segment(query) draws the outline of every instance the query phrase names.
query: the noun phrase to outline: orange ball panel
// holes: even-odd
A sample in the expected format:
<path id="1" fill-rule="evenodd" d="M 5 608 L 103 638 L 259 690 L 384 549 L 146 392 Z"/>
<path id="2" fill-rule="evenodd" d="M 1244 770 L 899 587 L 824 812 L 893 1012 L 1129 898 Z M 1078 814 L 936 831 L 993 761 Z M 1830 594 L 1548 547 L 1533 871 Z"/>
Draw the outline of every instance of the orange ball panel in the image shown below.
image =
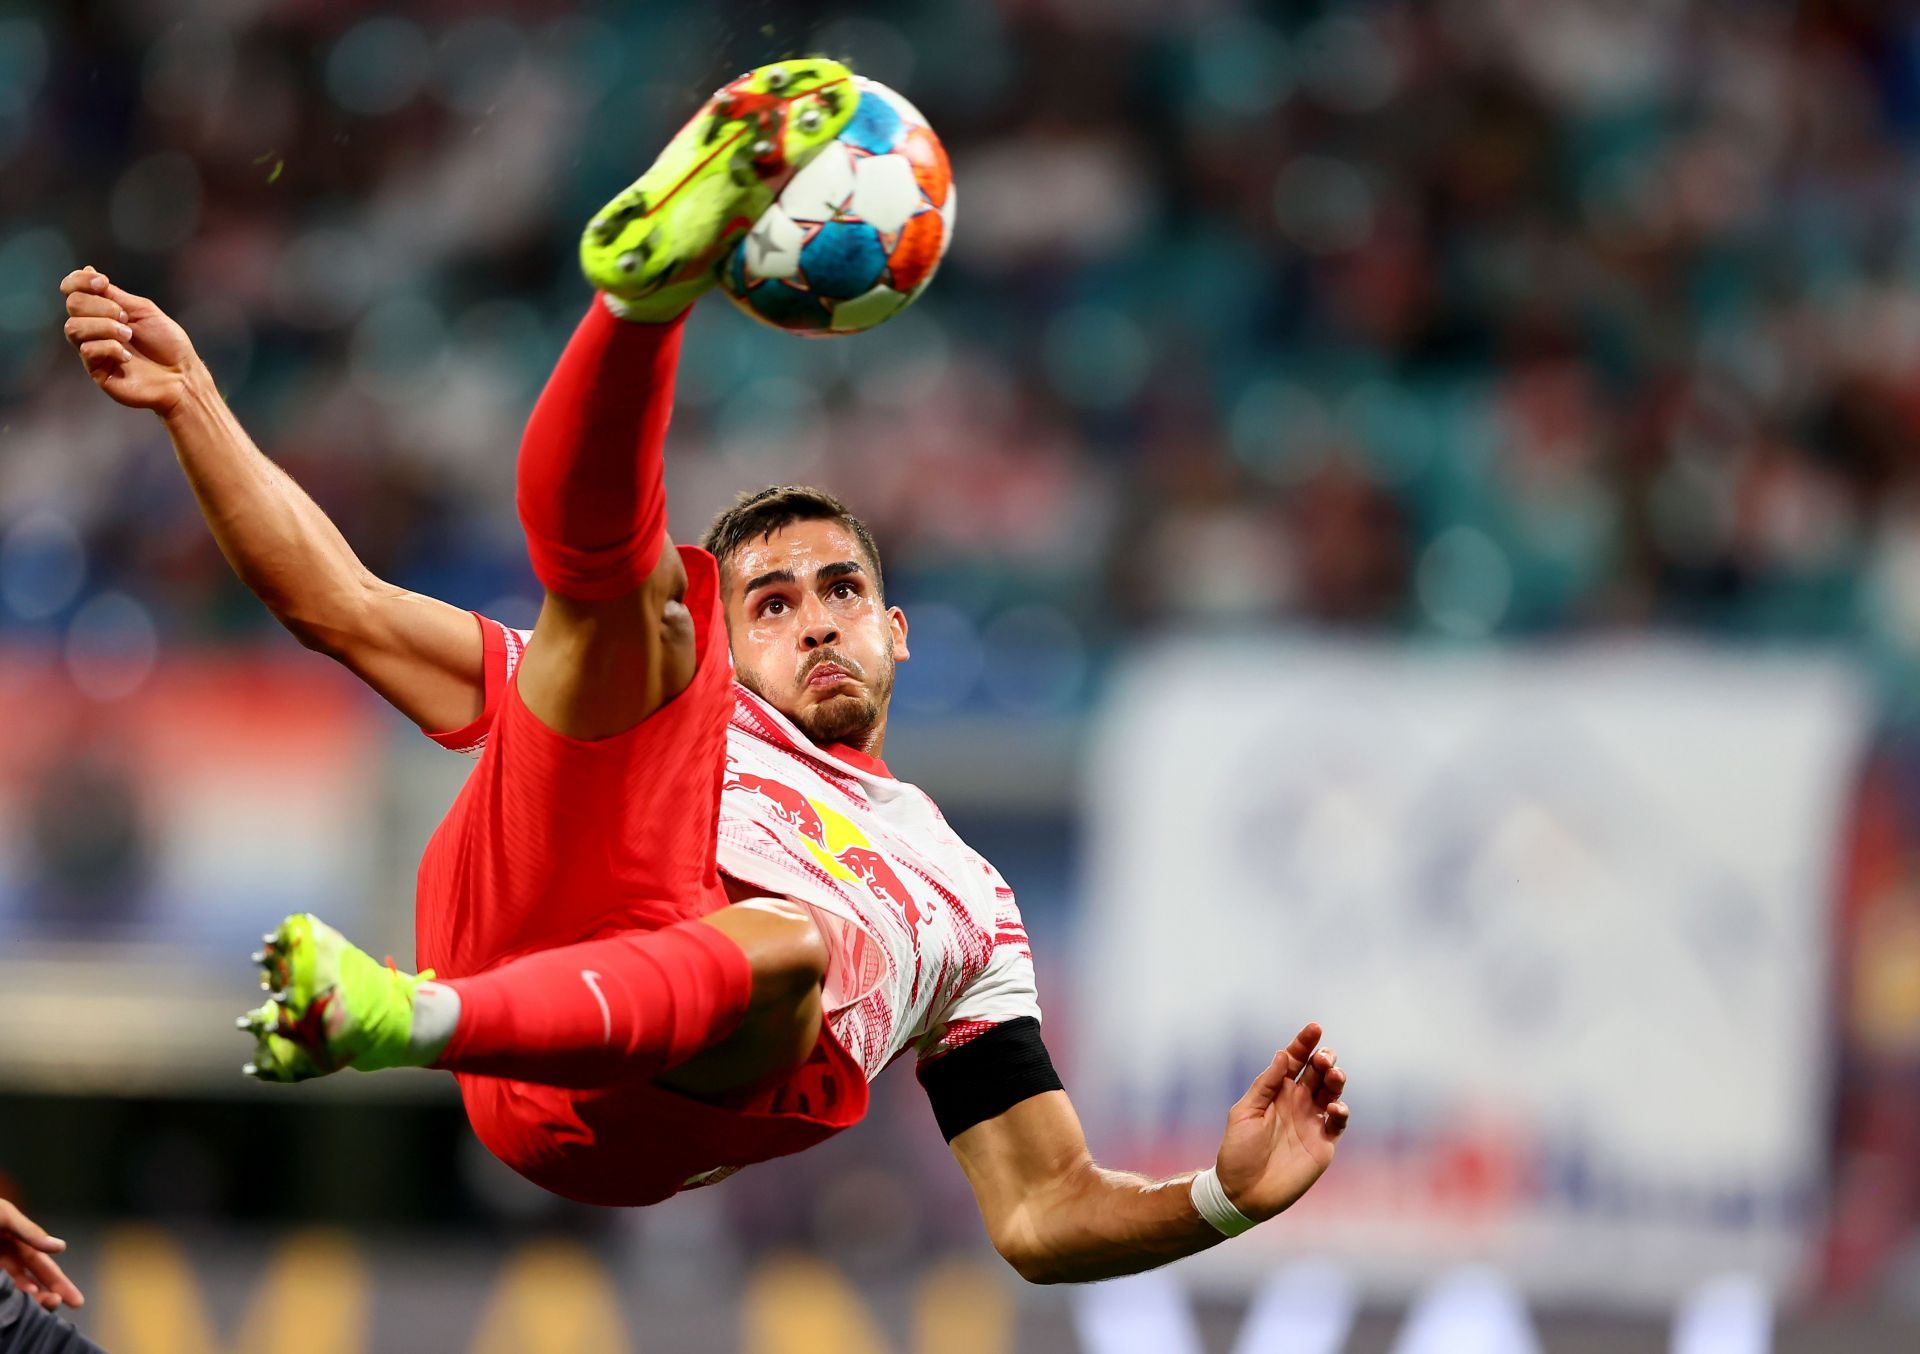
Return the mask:
<path id="1" fill-rule="evenodd" d="M 910 293 L 929 277 L 941 258 L 944 244 L 945 222 L 938 211 L 924 210 L 909 220 L 888 259 L 893 288 L 903 293 Z"/>
<path id="2" fill-rule="evenodd" d="M 951 184 L 951 170 L 944 148 L 936 137 L 927 129 L 916 127 L 908 131 L 901 149 L 912 164 L 916 179 L 929 200 L 937 207 L 944 207 Z"/>

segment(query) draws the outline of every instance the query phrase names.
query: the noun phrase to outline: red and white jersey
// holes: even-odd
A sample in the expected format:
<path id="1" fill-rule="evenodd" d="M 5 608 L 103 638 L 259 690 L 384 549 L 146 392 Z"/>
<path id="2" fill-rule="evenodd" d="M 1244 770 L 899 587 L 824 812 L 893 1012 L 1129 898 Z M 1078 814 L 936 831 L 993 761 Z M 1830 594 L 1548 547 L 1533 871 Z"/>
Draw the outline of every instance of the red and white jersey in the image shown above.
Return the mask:
<path id="1" fill-rule="evenodd" d="M 720 871 L 741 882 L 798 900 L 812 909 L 836 950 L 827 996 L 833 1032 L 872 1076 L 910 1046 L 923 1058 L 938 1055 L 1007 1020 L 1040 1015 L 1029 944 L 1011 889 L 992 866 L 959 838 L 924 791 L 891 777 L 882 763 L 846 747 L 819 748 L 770 705 L 736 683 L 717 847 Z"/>
<path id="2" fill-rule="evenodd" d="M 825 996 L 832 1032 L 871 1078 L 910 1047 L 923 1059 L 947 1051 L 1008 1020 L 1040 1016 L 1031 952 L 1012 890 L 988 861 L 963 843 L 925 792 L 890 775 L 883 763 L 847 747 L 819 748 L 773 707 L 736 683 L 718 835 L 718 866 L 739 883 L 806 904 L 821 926 L 832 955 Z M 468 728 L 434 737 L 443 747 L 477 756 L 493 711 L 531 636 L 481 617 L 486 649 L 486 712 Z"/>

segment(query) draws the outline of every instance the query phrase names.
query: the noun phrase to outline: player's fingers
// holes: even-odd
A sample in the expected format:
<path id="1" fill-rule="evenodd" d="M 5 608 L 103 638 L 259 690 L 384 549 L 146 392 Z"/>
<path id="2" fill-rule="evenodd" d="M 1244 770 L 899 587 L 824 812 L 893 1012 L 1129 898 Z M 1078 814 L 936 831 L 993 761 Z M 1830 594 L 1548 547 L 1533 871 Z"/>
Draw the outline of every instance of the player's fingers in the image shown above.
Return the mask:
<path id="1" fill-rule="evenodd" d="M 68 273 L 60 282 L 60 289 L 63 294 L 69 294 L 103 289 L 105 277 L 89 264 Z"/>
<path id="2" fill-rule="evenodd" d="M 1305 1069 L 1299 1079 L 1302 1086 L 1312 1095 L 1317 1096 L 1325 1073 L 1334 1067 L 1337 1060 L 1335 1053 L 1330 1047 L 1324 1047 L 1314 1051 L 1307 1060 Z"/>
<path id="3" fill-rule="evenodd" d="M 79 350 L 85 364 L 90 371 L 108 370 L 131 361 L 131 353 L 116 340 L 96 340 L 80 344 Z"/>
<path id="4" fill-rule="evenodd" d="M 1288 1076 L 1296 1076 L 1309 1058 L 1322 1037 L 1322 1027 L 1316 1022 L 1308 1022 L 1282 1052 L 1289 1062 Z"/>
<path id="5" fill-rule="evenodd" d="M 1253 1114 L 1263 1114 L 1291 1078 L 1290 1059 L 1286 1049 L 1275 1054 L 1267 1067 L 1258 1074 L 1239 1103 L 1238 1108 Z"/>
<path id="6" fill-rule="evenodd" d="M 102 317 L 124 322 L 129 318 L 125 309 L 117 302 L 108 297 L 90 292 L 82 291 L 68 294 L 65 302 L 68 315 Z"/>
<path id="7" fill-rule="evenodd" d="M 1336 1066 L 1327 1070 L 1322 1079 L 1320 1089 L 1313 1099 L 1317 1109 L 1324 1110 L 1333 1102 L 1339 1099 L 1346 1085 L 1347 1077 L 1345 1070 Z"/>
<path id="8" fill-rule="evenodd" d="M 84 1295 L 48 1254 L 34 1254 L 27 1259 L 26 1267 L 33 1281 L 44 1291 L 70 1306 L 78 1307 L 84 1304 Z"/>
<path id="9" fill-rule="evenodd" d="M 64 332 L 69 342 L 79 346 L 91 341 L 112 340 L 130 342 L 134 334 L 130 326 L 108 317 L 72 317 L 65 322 Z"/>
<path id="10" fill-rule="evenodd" d="M 132 314 L 136 318 L 148 312 L 157 312 L 158 308 L 148 298 L 135 294 L 109 282 L 100 292 L 106 298 L 113 301 Z"/>
<path id="11" fill-rule="evenodd" d="M 1308 1022 L 1289 1045 L 1275 1054 L 1273 1061 L 1255 1080 L 1237 1107 L 1256 1113 L 1264 1113 L 1277 1097 L 1285 1083 L 1296 1078 L 1307 1064 L 1322 1034 L 1322 1027 L 1316 1022 Z"/>
<path id="12" fill-rule="evenodd" d="M 50 1254 L 57 1254 L 66 1249 L 66 1242 L 49 1234 L 10 1201 L 0 1199 L 0 1238 L 13 1238 L 36 1250 Z"/>
<path id="13" fill-rule="evenodd" d="M 112 302 L 122 309 L 132 313 L 132 317 L 136 319 L 149 312 L 157 313 L 158 308 L 148 299 L 128 291 L 113 283 L 107 275 L 89 268 L 81 270 L 78 284 L 73 291 L 82 294 L 92 294 Z"/>
<path id="14" fill-rule="evenodd" d="M 1344 1101 L 1335 1101 L 1325 1109 L 1325 1131 L 1328 1138 L 1336 1139 L 1346 1131 L 1350 1118 L 1350 1110 Z"/>

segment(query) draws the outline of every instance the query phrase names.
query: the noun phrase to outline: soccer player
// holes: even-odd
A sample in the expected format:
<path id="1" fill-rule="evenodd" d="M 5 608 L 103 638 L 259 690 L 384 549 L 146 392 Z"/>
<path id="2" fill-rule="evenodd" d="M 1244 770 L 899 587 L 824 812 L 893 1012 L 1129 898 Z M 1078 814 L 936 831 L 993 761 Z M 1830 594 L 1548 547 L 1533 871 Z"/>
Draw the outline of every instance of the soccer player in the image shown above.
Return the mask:
<path id="1" fill-rule="evenodd" d="M 598 292 L 537 403 L 520 445 L 517 504 L 545 601 L 531 636 L 374 579 L 315 505 L 248 441 L 177 324 L 89 267 L 67 277 L 68 333 L 97 385 L 122 403 L 158 412 L 221 547 L 242 578 L 302 642 L 341 661 L 446 747 L 478 754 L 478 764 L 423 855 L 417 890 L 418 977 L 381 965 L 311 916 L 288 917 L 258 955 L 274 998 L 241 1022 L 257 1036 L 253 1074 L 274 1081 L 413 1064 L 454 1072 L 477 1135 L 502 1160 L 549 1190 L 590 1203 L 640 1205 L 824 1139 L 863 1116 L 869 1078 L 909 1050 L 1000 1253 L 1033 1281 L 1092 1279 L 1137 1271 L 1196 1251 L 1285 1209 L 1321 1175 L 1347 1123 L 1343 1072 L 1309 1024 L 1234 1104 L 1214 1166 L 1162 1182 L 1098 1168 L 1041 1040 L 1031 957 L 1011 889 L 949 829 L 929 797 L 892 777 L 882 760 L 895 664 L 908 656 L 906 617 L 885 602 L 880 557 L 864 525 L 816 490 L 768 489 L 720 515 L 699 549 L 671 546 L 666 535 L 661 457 L 685 312 L 714 281 L 717 262 L 784 183 L 855 116 L 848 72 L 821 59 L 764 66 L 717 92 L 647 173 L 587 226 L 581 260 Z"/>

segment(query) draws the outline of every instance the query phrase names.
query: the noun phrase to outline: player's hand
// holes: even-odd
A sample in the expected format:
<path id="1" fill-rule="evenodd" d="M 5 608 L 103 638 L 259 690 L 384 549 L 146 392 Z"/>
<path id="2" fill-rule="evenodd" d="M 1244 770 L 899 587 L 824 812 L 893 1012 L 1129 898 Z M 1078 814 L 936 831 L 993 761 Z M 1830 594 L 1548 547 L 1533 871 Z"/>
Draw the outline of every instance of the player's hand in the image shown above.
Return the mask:
<path id="1" fill-rule="evenodd" d="M 71 272 L 60 282 L 68 317 L 63 329 L 95 383 L 112 398 L 128 407 L 151 409 L 165 418 L 183 400 L 197 356 L 185 331 L 150 300 L 116 287 L 106 276 L 89 266 Z"/>
<path id="2" fill-rule="evenodd" d="M 1279 1053 L 1232 1108 L 1216 1163 L 1217 1178 L 1232 1203 L 1249 1218 L 1262 1221 L 1283 1211 L 1307 1191 L 1329 1165 L 1349 1118 L 1349 1108 L 1340 1097 L 1347 1080 L 1332 1049 L 1317 1048 L 1323 1031 L 1311 1022 Z"/>
<path id="3" fill-rule="evenodd" d="M 64 1305 L 78 1307 L 84 1303 L 84 1295 L 66 1276 L 52 1257 L 66 1250 L 66 1242 L 50 1236 L 6 1200 L 0 1200 L 0 1270 L 12 1276 L 21 1291 L 50 1312 Z"/>

